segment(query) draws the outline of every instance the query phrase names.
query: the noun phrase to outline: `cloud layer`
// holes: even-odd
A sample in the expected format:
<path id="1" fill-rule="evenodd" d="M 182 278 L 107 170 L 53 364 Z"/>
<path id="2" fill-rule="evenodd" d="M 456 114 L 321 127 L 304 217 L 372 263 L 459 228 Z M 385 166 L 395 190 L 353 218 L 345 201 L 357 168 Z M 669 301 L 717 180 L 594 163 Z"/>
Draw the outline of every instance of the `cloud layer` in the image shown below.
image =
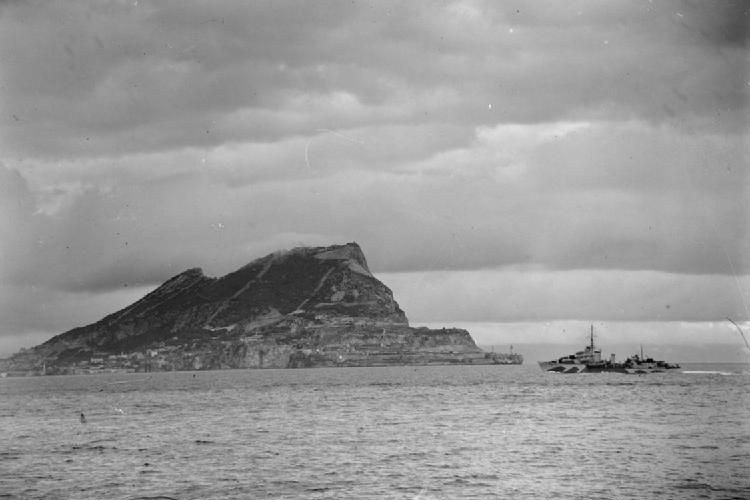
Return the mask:
<path id="1" fill-rule="evenodd" d="M 470 292 L 456 303 L 443 292 L 426 293 L 425 316 L 497 321 L 573 317 L 590 312 L 617 319 L 715 320 L 724 314 L 743 315 L 750 268 L 748 226 L 748 12 L 744 1 L 705 5 L 693 2 L 440 2 L 415 4 L 399 2 L 43 2 L 28 1 L 0 5 L 0 145 L 5 153 L 0 170 L 0 283 L 5 296 L 0 335 L 45 329 L 32 320 L 35 304 L 48 303 L 48 325 L 73 322 L 60 305 L 90 293 L 103 298 L 100 308 L 121 307 L 124 288 L 153 286 L 188 267 L 201 266 L 210 274 L 222 274 L 275 249 L 303 244 L 321 245 L 356 240 L 362 245 L 374 271 L 421 282 L 438 273 L 452 287 L 486 290 L 498 285 L 543 306 L 517 312 L 484 304 Z M 533 283 L 560 283 L 568 294 L 593 305 L 583 309 Z M 621 280 L 631 288 L 616 294 L 578 285 L 602 278 L 611 291 Z M 403 287 L 406 302 L 418 303 L 419 291 Z M 656 305 L 646 306 L 636 292 L 641 286 Z M 619 313 L 606 296 L 629 301 Z M 682 296 L 691 287 L 712 292 Z"/>

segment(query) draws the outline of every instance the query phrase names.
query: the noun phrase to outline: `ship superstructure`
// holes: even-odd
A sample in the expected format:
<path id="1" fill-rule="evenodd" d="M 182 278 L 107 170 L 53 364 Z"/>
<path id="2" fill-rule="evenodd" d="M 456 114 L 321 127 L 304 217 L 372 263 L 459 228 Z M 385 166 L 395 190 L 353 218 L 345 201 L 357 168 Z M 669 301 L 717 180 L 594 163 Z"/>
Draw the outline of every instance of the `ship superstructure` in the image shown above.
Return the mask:
<path id="1" fill-rule="evenodd" d="M 565 373 L 599 372 L 644 373 L 662 372 L 671 369 L 679 368 L 679 365 L 645 357 L 641 348 L 641 355 L 633 355 L 620 364 L 615 361 L 615 355 L 611 354 L 609 359 L 602 359 L 601 350 L 595 346 L 593 325 L 591 325 L 590 342 L 582 351 L 553 360 L 539 362 L 540 367 L 545 371 Z"/>

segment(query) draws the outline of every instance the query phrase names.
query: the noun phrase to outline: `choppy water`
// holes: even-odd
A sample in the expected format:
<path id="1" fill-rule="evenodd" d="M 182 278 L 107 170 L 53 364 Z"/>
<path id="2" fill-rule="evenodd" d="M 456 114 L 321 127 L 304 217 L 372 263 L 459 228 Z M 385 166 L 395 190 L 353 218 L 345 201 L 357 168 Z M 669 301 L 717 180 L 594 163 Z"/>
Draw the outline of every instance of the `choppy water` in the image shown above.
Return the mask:
<path id="1" fill-rule="evenodd" d="M 0 499 L 136 499 L 140 498 L 207 499 L 364 499 L 573 498 L 577 499 L 710 498 L 750 498 L 750 365 L 692 365 L 679 372 L 646 375 L 604 374 L 564 375 L 545 373 L 532 364 L 521 366 L 467 366 L 194 372 L 0 379 Z M 88 422 L 78 421 L 81 410 Z"/>

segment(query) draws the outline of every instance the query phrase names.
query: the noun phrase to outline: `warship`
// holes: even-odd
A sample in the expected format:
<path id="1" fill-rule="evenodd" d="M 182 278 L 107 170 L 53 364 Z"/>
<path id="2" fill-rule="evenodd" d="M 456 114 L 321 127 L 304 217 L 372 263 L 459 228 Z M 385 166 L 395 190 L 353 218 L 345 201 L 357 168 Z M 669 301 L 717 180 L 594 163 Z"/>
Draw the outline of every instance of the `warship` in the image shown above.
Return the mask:
<path id="1" fill-rule="evenodd" d="M 591 325 L 590 342 L 582 351 L 550 361 L 540 361 L 539 366 L 546 371 L 564 373 L 596 373 L 607 372 L 640 374 L 660 372 L 681 367 L 677 364 L 669 363 L 662 360 L 656 360 L 644 356 L 641 347 L 641 353 L 631 356 L 621 363 L 616 362 L 614 353 L 610 355 L 609 359 L 602 359 L 601 350 L 594 345 L 594 338 L 593 325 Z"/>

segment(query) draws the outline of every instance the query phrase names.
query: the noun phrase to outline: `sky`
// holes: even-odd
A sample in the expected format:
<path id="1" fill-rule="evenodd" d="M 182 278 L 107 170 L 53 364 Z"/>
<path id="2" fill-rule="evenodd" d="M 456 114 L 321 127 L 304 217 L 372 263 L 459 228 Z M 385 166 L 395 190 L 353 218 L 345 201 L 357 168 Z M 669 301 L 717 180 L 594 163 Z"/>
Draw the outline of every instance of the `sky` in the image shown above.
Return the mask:
<path id="1" fill-rule="evenodd" d="M 482 2 L 295 1 L 211 2 L 133 0 L 105 2 L 11 1 L 0 4 L 0 357 L 120 309 L 186 268 L 201 267 L 208 276 L 220 276 L 272 251 L 299 246 L 359 242 L 375 275 L 390 287 L 412 323 L 467 326 L 482 343 L 582 342 L 592 321 L 613 344 L 646 338 L 649 343 L 735 346 L 732 360 L 750 361 L 750 354 L 728 317 L 750 331 L 749 61 L 750 3 L 735 1 L 554 1 Z"/>

